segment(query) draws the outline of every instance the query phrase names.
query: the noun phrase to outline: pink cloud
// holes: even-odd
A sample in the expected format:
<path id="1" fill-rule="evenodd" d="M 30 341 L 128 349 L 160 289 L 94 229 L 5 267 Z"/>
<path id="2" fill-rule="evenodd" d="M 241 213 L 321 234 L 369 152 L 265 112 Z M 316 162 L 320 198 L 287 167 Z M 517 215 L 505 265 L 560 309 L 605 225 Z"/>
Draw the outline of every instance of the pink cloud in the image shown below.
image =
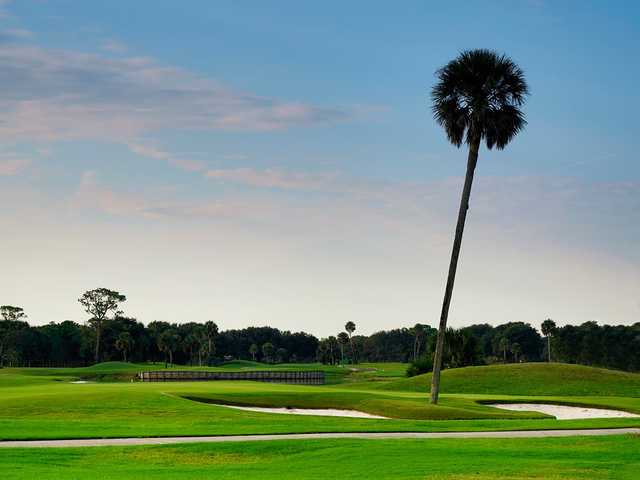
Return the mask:
<path id="1" fill-rule="evenodd" d="M 251 168 L 239 168 L 235 169 L 228 169 L 210 170 L 205 173 L 206 177 L 218 180 L 225 180 L 249 185 L 258 187 L 288 189 L 297 190 L 318 190 L 329 187 L 337 178 L 337 174 L 333 173 L 322 173 L 316 174 L 312 173 L 296 172 L 275 168 L 262 170 L 258 170 Z"/>
<path id="2" fill-rule="evenodd" d="M 201 171 L 205 169 L 205 165 L 203 161 L 189 159 L 178 157 L 170 153 L 160 149 L 152 145 L 137 143 L 134 142 L 127 145 L 131 152 L 141 156 L 167 162 L 170 165 L 187 171 L 196 172 Z"/>
<path id="3" fill-rule="evenodd" d="M 8 159 L 0 159 L 0 176 L 12 176 L 18 174 L 28 166 L 29 166 L 32 160 L 21 158 L 10 158 Z"/>
<path id="4" fill-rule="evenodd" d="M 27 139 L 36 140 L 97 139 L 128 142 L 146 133 L 165 130 L 219 130 L 264 131 L 338 122 L 353 117 L 348 109 L 334 108 L 264 97 L 224 86 L 214 80 L 183 69 L 164 65 L 145 57 L 108 58 L 100 55 L 15 44 L 0 45 L 0 62 L 3 66 L 3 74 L 0 80 L 0 105 L 4 120 L 0 126 L 0 135 L 9 140 Z"/>

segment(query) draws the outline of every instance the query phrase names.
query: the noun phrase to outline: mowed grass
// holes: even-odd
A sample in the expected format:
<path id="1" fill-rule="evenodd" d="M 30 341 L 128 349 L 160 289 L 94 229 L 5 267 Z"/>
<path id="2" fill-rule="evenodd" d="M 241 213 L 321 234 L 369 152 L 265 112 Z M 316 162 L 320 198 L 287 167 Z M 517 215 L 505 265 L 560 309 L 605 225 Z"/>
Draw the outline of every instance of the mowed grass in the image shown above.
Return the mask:
<path id="1" fill-rule="evenodd" d="M 571 395 L 574 390 L 570 385 L 566 394 L 555 396 L 452 393 L 444 393 L 438 406 L 429 405 L 426 393 L 399 389 L 400 381 L 388 383 L 393 389 L 380 388 L 379 376 L 373 381 L 360 378 L 351 383 L 320 386 L 287 385 L 252 382 L 222 382 L 144 383 L 136 382 L 73 384 L 68 381 L 78 376 L 43 375 L 24 374 L 22 370 L 0 369 L 0 416 L 0 439 L 36 439 L 184 435 L 221 435 L 263 433 L 371 431 L 442 431 L 586 428 L 640 426 L 640 418 L 559 421 L 534 412 L 511 412 L 482 405 L 488 402 L 546 402 L 608 407 L 640 413 L 640 396 Z M 251 405 L 285 407 L 351 409 L 391 417 L 387 420 L 271 414 L 240 411 L 212 404 Z M 624 377 L 618 386 L 619 391 L 632 391 L 634 379 L 628 382 Z M 399 365 L 392 365 L 387 371 L 399 373 Z M 496 391 L 505 391 L 504 384 L 497 383 Z M 491 391 L 486 385 L 477 387 L 481 391 Z M 385 369 L 384 364 L 365 368 Z M 125 364 L 116 367 L 122 369 L 133 368 Z M 559 366 L 546 366 L 557 372 Z M 598 392 L 599 385 L 594 382 L 594 390 Z M 353 374 L 361 376 L 362 371 Z"/>
<path id="2" fill-rule="evenodd" d="M 269 364 L 240 360 L 236 360 L 212 367 L 202 366 L 171 365 L 166 368 L 164 363 L 129 363 L 114 361 L 101 363 L 87 367 L 71 368 L 10 368 L 0 369 L 0 387 L 20 384 L 25 385 L 31 383 L 46 383 L 50 381 L 78 380 L 99 381 L 129 381 L 135 379 L 138 372 L 153 370 L 192 370 L 215 371 L 247 371 L 276 370 L 292 370 L 299 371 L 320 370 L 324 371 L 327 383 L 340 383 L 344 376 L 354 373 L 347 367 L 324 365 L 315 363 L 303 364 Z M 392 372 L 394 377 L 400 376 L 398 367 Z M 360 370 L 359 366 L 356 370 Z M 13 384 L 11 382 L 13 376 Z"/>
<path id="3" fill-rule="evenodd" d="M 441 391 L 451 393 L 523 395 L 596 396 L 617 396 L 640 397 L 640 374 L 584 366 L 553 363 L 525 363 L 515 364 L 468 367 L 444 370 L 441 376 Z M 381 390 L 427 392 L 431 383 L 431 373 L 380 385 Z"/>
<path id="4" fill-rule="evenodd" d="M 343 479 L 439 479 L 466 480 L 522 479 L 541 480 L 566 479 L 570 480 L 637 479 L 640 471 L 640 438 L 632 436 L 531 439 L 341 440 L 276 441 L 220 444 L 193 444 L 135 447 L 107 447 L 52 449 L 6 449 L 0 456 L 0 470 L 4 479 L 13 480 L 37 478 L 41 480 L 52 479 L 60 480 L 86 478 L 129 480 L 138 479 L 252 479 L 269 480 L 338 478 Z"/>

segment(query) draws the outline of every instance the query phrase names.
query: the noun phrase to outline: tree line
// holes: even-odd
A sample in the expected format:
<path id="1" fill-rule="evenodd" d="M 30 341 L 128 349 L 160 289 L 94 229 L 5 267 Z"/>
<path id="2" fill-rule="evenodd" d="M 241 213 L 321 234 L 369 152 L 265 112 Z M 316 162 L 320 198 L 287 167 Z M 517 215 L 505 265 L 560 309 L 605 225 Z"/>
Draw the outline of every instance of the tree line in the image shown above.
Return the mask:
<path id="1" fill-rule="evenodd" d="M 29 325 L 23 308 L 7 305 L 0 307 L 0 366 L 84 366 L 102 361 L 159 362 L 184 365 L 212 365 L 234 359 L 252 360 L 270 363 L 299 362 L 318 362 L 334 365 L 363 362 L 411 362 L 410 374 L 426 373 L 432 369 L 438 330 L 426 324 L 381 331 L 368 335 L 356 335 L 356 323 L 347 321 L 343 332 L 320 339 L 309 333 L 284 331 L 268 326 L 221 330 L 214 321 L 176 323 L 153 321 L 146 325 L 125 315 L 120 308 L 127 298 L 118 292 L 106 289 L 94 289 L 82 295 L 79 301 L 87 313 L 87 323 L 81 324 L 72 321 L 52 322 L 45 325 Z M 559 327 L 551 320 L 544 321 L 540 332 L 525 322 L 511 322 L 496 326 L 476 324 L 458 329 L 447 328 L 444 338 L 442 363 L 445 368 L 501 363 L 549 361 L 575 363 L 640 372 L 640 322 L 630 326 L 599 325 L 595 322 Z"/>

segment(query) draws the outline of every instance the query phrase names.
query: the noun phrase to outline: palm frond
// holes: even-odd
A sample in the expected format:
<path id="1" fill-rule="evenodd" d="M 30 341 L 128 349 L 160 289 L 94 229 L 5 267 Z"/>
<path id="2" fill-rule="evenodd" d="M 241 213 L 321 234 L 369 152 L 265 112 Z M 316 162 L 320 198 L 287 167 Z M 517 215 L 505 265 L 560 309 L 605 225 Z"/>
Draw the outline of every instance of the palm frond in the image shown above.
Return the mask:
<path id="1" fill-rule="evenodd" d="M 461 51 L 458 57 L 437 71 L 436 75 L 438 80 L 431 92 L 434 118 L 444 128 L 450 142 L 459 147 L 464 142 L 469 144 L 475 141 L 485 140 L 488 149 L 502 149 L 527 125 L 522 108 L 529 93 L 523 70 L 506 56 L 487 49 Z"/>

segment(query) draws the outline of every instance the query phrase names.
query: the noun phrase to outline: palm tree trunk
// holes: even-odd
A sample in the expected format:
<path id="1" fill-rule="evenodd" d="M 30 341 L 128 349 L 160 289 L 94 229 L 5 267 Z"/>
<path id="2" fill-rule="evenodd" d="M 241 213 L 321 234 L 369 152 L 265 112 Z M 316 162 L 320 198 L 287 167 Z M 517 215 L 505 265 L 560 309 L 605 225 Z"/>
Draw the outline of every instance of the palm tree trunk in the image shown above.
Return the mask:
<path id="1" fill-rule="evenodd" d="M 434 362 L 431 389 L 431 403 L 436 405 L 438 401 L 440 382 L 440 373 L 441 369 L 445 334 L 447 325 L 448 315 L 453 289 L 462 239 L 469 202 L 475 169 L 477 163 L 480 141 L 478 137 L 470 145 L 466 175 L 461 200 L 455 234 L 446 286 L 441 314 L 434 358 Z"/>

